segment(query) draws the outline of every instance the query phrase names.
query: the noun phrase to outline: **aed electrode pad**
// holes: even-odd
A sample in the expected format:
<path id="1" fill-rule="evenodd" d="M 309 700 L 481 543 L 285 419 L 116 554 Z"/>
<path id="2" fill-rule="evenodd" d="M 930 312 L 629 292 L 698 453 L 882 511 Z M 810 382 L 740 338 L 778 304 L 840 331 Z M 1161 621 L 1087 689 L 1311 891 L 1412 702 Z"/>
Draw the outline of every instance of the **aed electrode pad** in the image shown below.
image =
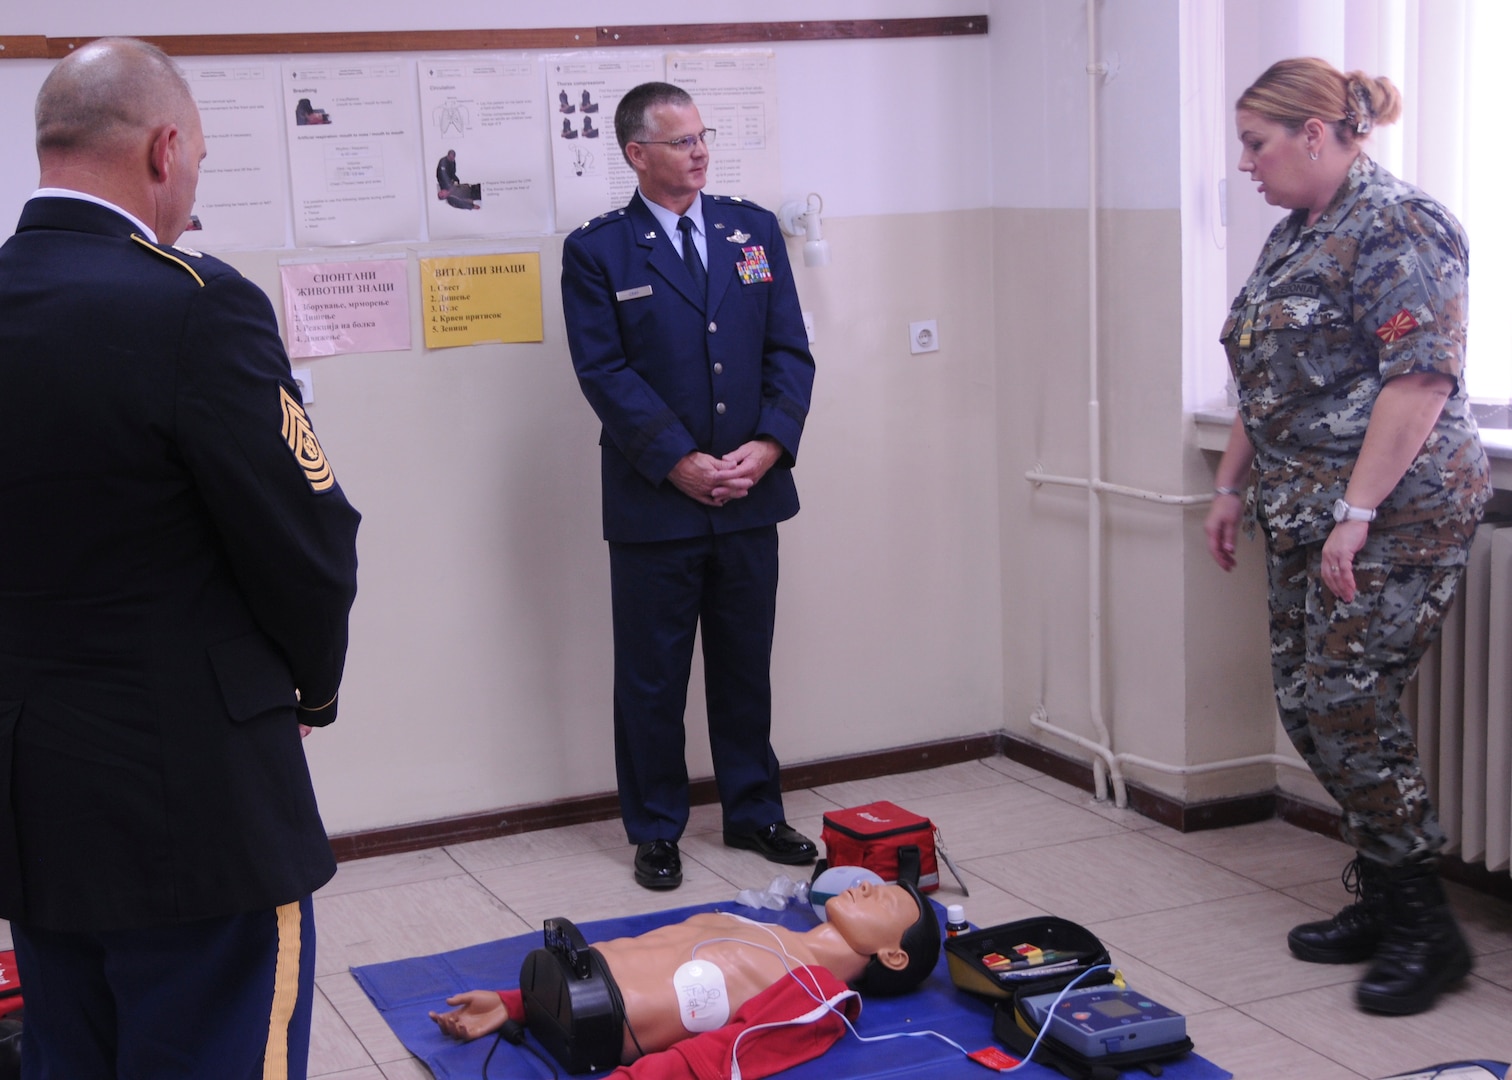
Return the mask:
<path id="1" fill-rule="evenodd" d="M 677 968 L 673 976 L 673 983 L 679 1003 L 681 1022 L 688 1031 L 697 1033 L 721 1028 L 728 1021 L 730 1013 L 728 996 L 722 970 L 715 964 L 694 959 L 686 962 Z"/>

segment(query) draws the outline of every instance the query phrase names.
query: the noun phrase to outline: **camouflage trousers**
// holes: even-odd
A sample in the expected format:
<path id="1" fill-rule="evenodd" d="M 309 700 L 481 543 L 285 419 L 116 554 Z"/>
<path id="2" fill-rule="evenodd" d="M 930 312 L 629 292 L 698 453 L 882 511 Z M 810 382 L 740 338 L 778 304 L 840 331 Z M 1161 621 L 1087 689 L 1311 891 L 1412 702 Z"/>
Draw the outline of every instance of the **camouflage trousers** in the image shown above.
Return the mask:
<path id="1" fill-rule="evenodd" d="M 1307 764 L 1343 810 L 1342 835 L 1356 850 L 1390 866 L 1429 856 L 1444 847 L 1445 839 L 1429 796 L 1414 737 L 1400 704 L 1404 688 L 1439 632 L 1464 570 L 1462 565 L 1414 565 L 1371 560 L 1369 544 L 1357 557 L 1353 569 L 1358 592 L 1352 603 L 1341 602 L 1320 580 L 1321 543 L 1267 555 L 1270 590 L 1272 667 L 1277 704 L 1284 730 Z"/>

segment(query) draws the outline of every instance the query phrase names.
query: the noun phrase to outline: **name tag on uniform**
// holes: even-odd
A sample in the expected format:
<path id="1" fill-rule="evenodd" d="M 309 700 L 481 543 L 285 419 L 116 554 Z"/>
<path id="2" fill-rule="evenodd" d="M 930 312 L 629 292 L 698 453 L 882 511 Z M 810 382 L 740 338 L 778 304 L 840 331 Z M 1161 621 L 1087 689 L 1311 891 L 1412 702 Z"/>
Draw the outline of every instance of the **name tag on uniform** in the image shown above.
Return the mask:
<path id="1" fill-rule="evenodd" d="M 651 296 L 652 294 L 652 286 L 648 284 L 640 287 L 619 291 L 616 294 L 616 300 L 620 302 Z"/>

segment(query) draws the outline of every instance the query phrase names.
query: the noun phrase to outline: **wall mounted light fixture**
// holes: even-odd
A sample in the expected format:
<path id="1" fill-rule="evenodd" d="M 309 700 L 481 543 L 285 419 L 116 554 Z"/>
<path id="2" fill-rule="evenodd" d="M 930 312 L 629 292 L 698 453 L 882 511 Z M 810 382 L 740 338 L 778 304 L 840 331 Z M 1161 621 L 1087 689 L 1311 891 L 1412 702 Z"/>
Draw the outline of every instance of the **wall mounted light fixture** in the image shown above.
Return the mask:
<path id="1" fill-rule="evenodd" d="M 796 237 L 805 237 L 804 252 L 805 266 L 814 267 L 828 265 L 831 255 L 828 241 L 823 238 L 820 214 L 823 207 L 822 198 L 816 193 L 810 193 L 805 204 L 794 201 L 784 202 L 778 213 L 779 223 L 786 234 Z"/>

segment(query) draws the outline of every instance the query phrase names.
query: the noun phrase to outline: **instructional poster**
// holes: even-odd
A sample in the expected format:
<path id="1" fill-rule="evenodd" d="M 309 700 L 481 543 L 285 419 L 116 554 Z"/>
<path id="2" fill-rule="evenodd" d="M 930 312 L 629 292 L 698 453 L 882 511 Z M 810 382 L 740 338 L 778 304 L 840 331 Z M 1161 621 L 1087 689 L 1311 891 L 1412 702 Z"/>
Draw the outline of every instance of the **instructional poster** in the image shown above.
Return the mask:
<path id="1" fill-rule="evenodd" d="M 541 130 L 541 68 L 538 60 L 520 56 L 421 59 L 418 64 L 424 155 L 422 181 L 430 195 L 426 202 L 429 235 L 434 240 L 550 231 L 547 144 Z"/>
<path id="2" fill-rule="evenodd" d="M 421 174 L 412 60 L 317 57 L 284 63 L 282 72 L 294 209 L 295 246 L 328 246 L 418 239 L 421 220 L 419 197 Z"/>
<path id="3" fill-rule="evenodd" d="M 291 358 L 321 357 L 341 353 L 407 350 L 411 347 L 410 296 L 406 260 L 403 256 L 345 262 L 286 263 L 280 266 L 288 353 Z"/>
<path id="4" fill-rule="evenodd" d="M 672 53 L 667 56 L 667 81 L 684 88 L 692 96 L 706 127 L 716 129 L 705 191 L 747 197 L 769 207 L 778 206 L 781 196 L 775 56 L 771 51 Z"/>
<path id="5" fill-rule="evenodd" d="M 609 210 L 626 204 L 636 189 L 635 175 L 620 153 L 613 125 L 614 110 L 626 92 L 640 83 L 663 79 L 665 66 L 659 56 L 611 51 L 611 55 L 569 54 L 546 58 L 547 96 L 546 126 L 551 130 L 553 176 L 556 205 L 556 230 L 563 233 Z"/>
<path id="6" fill-rule="evenodd" d="M 276 65 L 189 63 L 180 65 L 199 109 L 208 153 L 201 166 L 197 197 L 189 230 L 182 239 L 186 245 L 215 252 L 236 249 L 276 249 L 286 245 L 288 208 L 279 119 Z"/>
<path id="7" fill-rule="evenodd" d="M 437 348 L 485 343 L 542 342 L 543 336 L 539 252 L 429 258 L 420 260 L 420 283 L 426 348 Z"/>

